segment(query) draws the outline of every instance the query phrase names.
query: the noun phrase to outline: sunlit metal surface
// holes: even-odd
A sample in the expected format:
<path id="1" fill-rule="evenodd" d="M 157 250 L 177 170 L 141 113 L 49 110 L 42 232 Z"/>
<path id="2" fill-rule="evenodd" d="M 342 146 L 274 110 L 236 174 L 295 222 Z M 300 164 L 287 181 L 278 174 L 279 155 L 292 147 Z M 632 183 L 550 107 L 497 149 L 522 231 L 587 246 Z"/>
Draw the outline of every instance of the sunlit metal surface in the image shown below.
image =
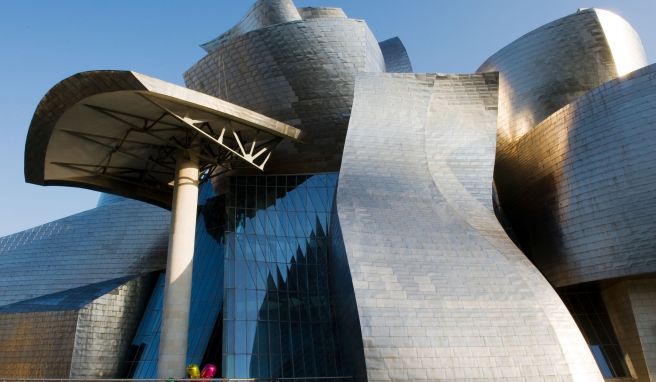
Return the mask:
<path id="1" fill-rule="evenodd" d="M 595 9 L 596 13 L 603 30 L 613 57 L 618 76 L 623 76 L 646 65 L 646 56 L 639 35 L 628 22 L 619 16 L 611 12 L 601 9 Z"/>
<path id="2" fill-rule="evenodd" d="M 338 186 L 336 205 L 344 241 L 343 252 L 334 254 L 348 259 L 359 317 L 349 320 L 360 323 L 368 381 L 495 379 L 495 361 L 502 357 L 507 363 L 505 378 L 541 378 L 545 369 L 560 379 L 603 380 L 584 340 L 569 313 L 547 281 L 506 236 L 492 212 L 491 182 L 494 163 L 497 108 L 497 74 L 476 75 L 389 75 L 361 74 L 356 81 L 355 98 Z M 361 371 L 356 369 L 352 374 L 361 378 Z"/>
<path id="3" fill-rule="evenodd" d="M 164 268 L 169 213 L 160 208 L 133 201 L 123 200 L 5 237 L 0 239 L 0 358 L 0 375 L 7 377 L 114 377 L 123 375 L 125 356 L 152 284 L 149 273 Z"/>
<path id="4" fill-rule="evenodd" d="M 180 148 L 197 150 L 204 167 L 205 193 L 200 204 L 187 362 L 216 364 L 225 376 L 290 376 L 344 374 L 352 377 L 231 379 L 235 381 L 291 381 L 513 379 L 599 380 L 600 376 L 580 332 L 547 281 L 508 239 L 493 214 L 492 172 L 498 133 L 496 180 L 503 209 L 519 242 L 552 283 L 561 285 L 655 272 L 651 153 L 654 140 L 654 69 L 629 73 L 646 63 L 636 32 L 620 17 L 602 10 L 586 9 L 530 32 L 489 58 L 478 75 L 380 74 L 413 71 L 406 51 L 398 37 L 378 43 L 364 21 L 348 19 L 340 8 L 296 8 L 291 0 L 259 0 L 233 29 L 202 46 L 209 53 L 185 74 L 187 86 L 233 103 L 131 72 L 82 72 L 54 87 L 36 111 L 26 150 L 26 178 L 37 183 L 76 185 L 114 192 L 165 206 L 169 205 L 172 153 Z M 0 376 L 155 376 L 163 283 L 156 285 L 145 314 L 141 314 L 154 278 L 162 275 L 168 212 L 106 194 L 97 209 L 0 239 Z M 347 139 L 337 200 L 331 206 L 335 174 L 315 174 L 339 169 Z M 265 169 L 276 176 L 239 177 Z M 647 317 L 650 302 L 634 310 Z M 617 77 L 625 79 L 588 91 Z M 102 133 L 84 128 L 100 125 Z"/>
<path id="5" fill-rule="evenodd" d="M 268 0 L 257 0 L 242 19 L 232 28 L 214 39 L 200 46 L 209 53 L 217 49 L 223 44 L 231 39 L 235 38 L 252 31 L 283 23 L 301 20 L 301 15 L 292 0 L 278 0 L 274 1 Z"/>
<path id="6" fill-rule="evenodd" d="M 298 11 L 302 19 L 306 20 L 310 19 L 319 18 L 347 18 L 347 16 L 341 8 L 329 7 L 316 7 L 308 7 L 298 8 Z"/>
<path id="7" fill-rule="evenodd" d="M 513 157 L 500 157 L 497 170 L 497 184 L 503 184 L 508 203 L 501 204 L 523 248 L 550 281 L 557 287 L 597 280 L 656 272 L 655 246 L 656 240 L 656 197 L 656 172 L 653 167 L 656 156 L 656 65 L 651 65 L 599 87 L 553 114 L 524 137 L 508 147 Z"/>
<path id="8" fill-rule="evenodd" d="M 606 11 L 590 8 L 556 20 L 526 34 L 492 55 L 478 70 L 482 72 L 500 71 L 498 151 L 500 155 L 506 155 L 507 144 L 522 137 L 549 115 L 594 88 L 624 73 L 631 68 L 638 68 L 646 65 L 644 51 L 639 39 L 629 24 L 618 16 Z M 618 27 L 612 25 L 608 20 L 613 20 Z M 620 63 L 616 58 L 621 51 Z"/>

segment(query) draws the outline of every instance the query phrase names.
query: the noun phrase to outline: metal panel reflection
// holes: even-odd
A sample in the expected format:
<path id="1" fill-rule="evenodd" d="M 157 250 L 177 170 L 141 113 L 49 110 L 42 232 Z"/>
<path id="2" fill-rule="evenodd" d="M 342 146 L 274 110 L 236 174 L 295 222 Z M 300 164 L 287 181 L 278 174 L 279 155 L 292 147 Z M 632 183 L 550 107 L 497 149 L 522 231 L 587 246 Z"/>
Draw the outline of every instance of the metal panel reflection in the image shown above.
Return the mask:
<path id="1" fill-rule="evenodd" d="M 356 81 L 355 99 L 337 191 L 337 208 L 358 309 L 369 381 L 404 380 L 423 380 L 492 379 L 499 376 L 496 361 L 500 357 L 508 361 L 504 378 L 538 378 L 546 368 L 562 379 L 603 380 L 578 328 L 553 289 L 535 268 L 507 237 L 492 212 L 491 185 L 495 151 L 497 84 L 497 74 L 463 75 L 407 75 L 361 74 Z"/>
<path id="2" fill-rule="evenodd" d="M 125 367 L 124 361 L 145 298 L 150 292 L 147 273 L 163 269 L 164 265 L 169 213 L 163 209 L 128 200 L 115 200 L 110 204 L 102 203 L 100 207 L 15 234 L 0 239 L 0 316 L 0 375 L 20 377 L 68 377 L 72 376 L 97 377 L 122 377 Z"/>
<path id="3" fill-rule="evenodd" d="M 502 205 L 520 242 L 532 259 L 550 281 L 558 287 L 591 281 L 656 272 L 654 245 L 656 241 L 656 223 L 653 218 L 656 208 L 653 192 L 656 186 L 656 173 L 653 168 L 653 160 L 656 156 L 656 66 L 651 65 L 599 87 L 553 114 L 521 139 L 508 146 L 514 156 L 500 158 L 497 170 L 497 184 L 506 184 L 505 195 L 511 202 Z"/>
<path id="4" fill-rule="evenodd" d="M 636 69 L 646 65 L 644 53 L 640 40 L 627 22 L 621 27 L 632 30 L 618 31 L 601 22 L 599 12 L 605 15 L 610 12 L 590 8 L 580 10 L 573 14 L 554 21 L 526 34 L 492 55 L 477 71 L 482 72 L 498 71 L 500 75 L 498 145 L 498 156 L 510 155 L 507 145 L 527 133 L 546 117 L 590 90 L 618 76 L 618 69 L 613 53 L 619 40 L 607 37 L 609 32 L 614 35 L 619 34 L 625 37 L 621 42 L 624 51 L 628 53 L 629 63 L 624 64 L 622 72 L 630 68 Z"/>

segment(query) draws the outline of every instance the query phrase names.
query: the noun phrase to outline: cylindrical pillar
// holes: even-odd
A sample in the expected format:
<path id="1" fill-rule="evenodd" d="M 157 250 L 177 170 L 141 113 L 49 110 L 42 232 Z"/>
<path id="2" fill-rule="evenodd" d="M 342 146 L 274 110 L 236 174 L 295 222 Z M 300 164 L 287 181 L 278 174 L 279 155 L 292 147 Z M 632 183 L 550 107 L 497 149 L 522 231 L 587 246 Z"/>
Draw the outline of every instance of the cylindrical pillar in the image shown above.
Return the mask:
<path id="1" fill-rule="evenodd" d="M 176 158 L 176 170 L 174 183 L 165 285 L 158 364 L 158 377 L 162 379 L 171 378 L 185 377 L 189 313 L 192 284 L 192 274 L 198 195 L 198 188 L 199 168 L 197 159 L 189 152 L 180 152 Z"/>

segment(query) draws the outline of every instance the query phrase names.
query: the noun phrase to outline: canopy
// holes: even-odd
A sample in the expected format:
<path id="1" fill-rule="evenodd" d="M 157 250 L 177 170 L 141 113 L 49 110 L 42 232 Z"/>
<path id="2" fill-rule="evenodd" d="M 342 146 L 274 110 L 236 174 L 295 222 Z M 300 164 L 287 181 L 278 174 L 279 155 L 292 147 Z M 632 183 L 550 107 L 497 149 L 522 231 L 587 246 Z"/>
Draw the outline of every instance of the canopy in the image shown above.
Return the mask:
<path id="1" fill-rule="evenodd" d="M 149 202 L 166 207 L 170 207 L 175 164 L 174 154 L 181 150 L 193 151 L 199 159 L 202 178 L 225 171 L 248 167 L 263 170 L 277 143 L 283 139 L 302 142 L 302 132 L 298 129 L 250 110 L 208 95 L 137 73 L 128 71 L 91 71 L 77 74 L 62 81 L 49 91 L 40 102 L 30 125 L 25 150 L 25 177 L 27 182 L 42 185 L 68 185 L 112 193 Z"/>

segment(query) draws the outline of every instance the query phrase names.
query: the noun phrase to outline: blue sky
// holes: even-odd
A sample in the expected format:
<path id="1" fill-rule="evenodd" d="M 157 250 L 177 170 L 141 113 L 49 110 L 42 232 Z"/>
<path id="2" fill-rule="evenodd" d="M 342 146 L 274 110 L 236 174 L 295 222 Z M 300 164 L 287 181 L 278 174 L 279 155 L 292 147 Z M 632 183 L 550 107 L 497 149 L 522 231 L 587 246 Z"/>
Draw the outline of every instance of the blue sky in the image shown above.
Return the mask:
<path id="1" fill-rule="evenodd" d="M 193 1 L 171 0 L 55 1 L 3 0 L 0 10 L 0 38 L 2 50 L 0 65 L 0 93 L 3 137 L 0 141 L 0 168 L 3 174 L 3 185 L 0 189 L 0 236 L 15 232 L 94 207 L 99 194 L 91 191 L 64 187 L 44 187 L 25 184 L 23 177 L 23 151 L 27 129 L 36 106 L 43 95 L 60 80 L 81 71 L 99 69 L 127 69 L 137 71 L 182 85 L 182 73 L 204 55 L 198 45 L 220 34 L 239 20 L 251 4 L 250 0 L 209 0 Z M 640 34 L 650 63 L 655 63 L 656 33 L 656 0 L 581 1 L 577 0 L 458 0 L 296 0 L 296 6 L 335 6 L 343 8 L 350 17 L 365 19 L 379 41 L 398 35 L 406 45 L 415 70 L 419 72 L 472 72 L 490 55 L 513 40 L 543 24 L 576 11 L 579 7 L 597 7 L 611 10 L 628 20 Z"/>

